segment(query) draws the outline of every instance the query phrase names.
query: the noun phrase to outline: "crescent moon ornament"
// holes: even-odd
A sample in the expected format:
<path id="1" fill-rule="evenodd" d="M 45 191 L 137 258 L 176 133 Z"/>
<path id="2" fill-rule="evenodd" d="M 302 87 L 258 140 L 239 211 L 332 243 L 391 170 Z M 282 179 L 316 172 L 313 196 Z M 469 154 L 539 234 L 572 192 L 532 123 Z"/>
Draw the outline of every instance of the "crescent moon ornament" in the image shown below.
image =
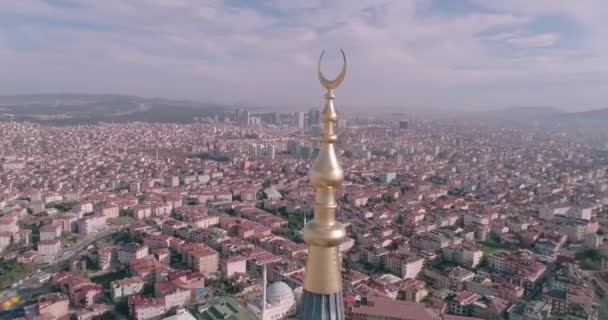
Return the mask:
<path id="1" fill-rule="evenodd" d="M 347 61 L 346 56 L 343 50 L 341 48 L 341 52 L 343 59 L 343 65 L 341 70 L 338 76 L 333 80 L 328 80 L 323 74 L 321 70 L 321 64 L 323 56 L 325 51 L 323 50 L 320 56 L 318 64 L 318 76 L 322 86 L 328 90 L 332 90 L 337 88 L 341 83 L 344 80 L 347 68 Z"/>

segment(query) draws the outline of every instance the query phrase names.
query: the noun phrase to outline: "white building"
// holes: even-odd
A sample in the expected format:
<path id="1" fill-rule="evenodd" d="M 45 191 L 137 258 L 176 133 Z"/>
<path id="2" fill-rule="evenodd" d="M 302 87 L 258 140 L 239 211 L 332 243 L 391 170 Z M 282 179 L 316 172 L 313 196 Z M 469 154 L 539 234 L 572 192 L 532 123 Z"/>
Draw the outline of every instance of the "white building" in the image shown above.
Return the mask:
<path id="1" fill-rule="evenodd" d="M 571 205 L 567 204 L 558 203 L 554 204 L 551 204 L 543 206 L 538 209 L 538 214 L 540 219 L 547 220 L 551 220 L 557 215 L 567 215 L 570 210 L 571 212 Z"/>
<path id="2" fill-rule="evenodd" d="M 403 279 L 416 278 L 423 268 L 424 266 L 424 258 L 412 256 L 404 259 L 401 267 L 401 275 Z"/>
<path id="3" fill-rule="evenodd" d="M 593 207 L 587 206 L 588 207 L 579 206 L 575 206 L 571 208 L 566 215 L 570 217 L 578 219 L 591 220 L 591 219 L 593 215 Z"/>
<path id="4" fill-rule="evenodd" d="M 40 239 L 41 241 L 48 240 L 52 240 L 60 237 L 62 233 L 62 229 L 63 230 L 61 225 L 56 225 L 50 224 L 52 225 L 45 225 L 40 228 Z"/>
<path id="5" fill-rule="evenodd" d="M 139 320 L 157 320 L 162 319 L 163 314 L 167 311 L 165 307 L 165 301 L 164 297 L 156 298 L 145 298 L 138 295 L 133 296 L 129 297 L 129 305 L 131 305 L 131 309 L 130 313 L 132 319 Z"/>
<path id="6" fill-rule="evenodd" d="M 124 299 L 131 295 L 138 294 L 142 292 L 144 288 L 144 281 L 139 276 L 116 280 L 111 282 L 111 291 L 112 297 L 114 302 L 119 302 Z"/>
<path id="7" fill-rule="evenodd" d="M 112 218 L 116 218 L 118 217 L 120 213 L 120 209 L 118 206 L 112 205 L 107 205 L 100 208 L 99 213 L 104 216 L 108 219 Z"/>
<path id="8" fill-rule="evenodd" d="M 131 261 L 135 259 L 141 259 L 149 254 L 147 246 L 143 246 L 137 243 L 128 243 L 121 248 L 118 252 L 117 260 L 122 264 L 127 264 Z"/>
<path id="9" fill-rule="evenodd" d="M 198 219 L 191 224 L 196 227 L 205 229 L 219 224 L 219 216 L 209 216 L 202 218 Z"/>
<path id="10" fill-rule="evenodd" d="M 477 246 L 469 244 L 463 243 L 464 244 L 448 246 L 442 249 L 443 258 L 448 261 L 454 262 L 460 265 L 472 268 L 476 267 L 481 261 L 483 257 L 483 253 Z"/>
<path id="11" fill-rule="evenodd" d="M 296 115 L 296 122 L 297 128 L 302 129 L 303 129 L 305 124 L 304 117 L 304 112 L 297 112 Z"/>
<path id="12" fill-rule="evenodd" d="M 59 255 L 61 248 L 61 241 L 57 239 L 52 240 L 47 240 L 39 241 L 37 245 L 37 250 L 39 258 L 43 262 L 51 262 L 57 259 Z"/>
<path id="13" fill-rule="evenodd" d="M 168 316 L 163 318 L 162 320 L 197 320 L 197 318 L 192 315 L 189 311 L 183 308 L 181 308 L 177 310 L 175 315 Z"/>
<path id="14" fill-rule="evenodd" d="M 11 233 L 7 232 L 0 232 L 0 252 L 4 251 L 10 244 L 11 242 Z"/>
<path id="15" fill-rule="evenodd" d="M 99 215 L 91 215 L 93 216 L 88 216 L 81 218 L 78 222 L 78 233 L 85 234 L 102 231 L 106 226 L 106 217 Z"/>
<path id="16" fill-rule="evenodd" d="M 389 270 L 394 273 L 400 276 L 404 279 L 412 278 L 416 278 L 423 268 L 424 266 L 424 258 L 418 256 L 412 255 L 405 255 L 391 254 L 383 257 L 384 266 Z"/>
<path id="17" fill-rule="evenodd" d="M 238 273 L 246 273 L 246 265 L 247 259 L 244 257 L 238 256 L 227 258 L 228 259 L 222 259 L 221 264 L 221 269 L 222 273 L 225 277 L 229 278 Z"/>

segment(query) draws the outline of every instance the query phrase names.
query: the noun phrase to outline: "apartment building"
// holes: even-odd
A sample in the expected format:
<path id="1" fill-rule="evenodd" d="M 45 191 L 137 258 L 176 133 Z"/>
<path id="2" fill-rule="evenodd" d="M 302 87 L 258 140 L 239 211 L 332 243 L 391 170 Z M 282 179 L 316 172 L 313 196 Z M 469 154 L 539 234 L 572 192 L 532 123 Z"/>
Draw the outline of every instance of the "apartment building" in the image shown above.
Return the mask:
<path id="1" fill-rule="evenodd" d="M 114 302 L 118 302 L 122 301 L 126 299 L 130 296 L 141 293 L 144 288 L 144 282 L 142 278 L 138 276 L 117 280 L 111 282 L 111 295 Z"/>
<path id="2" fill-rule="evenodd" d="M 52 240 L 45 240 L 39 241 L 37 245 L 37 249 L 38 257 L 44 262 L 52 262 L 56 260 L 61 250 L 61 241 L 57 239 Z"/>
<path id="3" fill-rule="evenodd" d="M 206 275 L 210 273 L 217 272 L 219 267 L 219 256 L 218 252 L 207 246 L 202 244 L 194 243 L 183 246 L 183 254 L 182 256 L 184 261 L 192 270 L 200 272 Z"/>
<path id="4" fill-rule="evenodd" d="M 147 246 L 136 243 L 128 243 L 118 250 L 117 259 L 119 263 L 124 264 L 129 264 L 130 261 L 143 258 L 149 254 L 149 251 Z"/>

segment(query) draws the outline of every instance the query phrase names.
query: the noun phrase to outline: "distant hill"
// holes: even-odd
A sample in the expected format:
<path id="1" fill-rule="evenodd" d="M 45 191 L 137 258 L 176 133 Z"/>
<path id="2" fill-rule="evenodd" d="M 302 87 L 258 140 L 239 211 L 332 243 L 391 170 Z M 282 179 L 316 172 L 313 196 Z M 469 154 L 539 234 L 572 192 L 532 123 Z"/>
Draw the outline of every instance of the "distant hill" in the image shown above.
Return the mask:
<path id="1" fill-rule="evenodd" d="M 543 117 L 555 115 L 561 113 L 559 109 L 552 107 L 546 107 L 515 107 L 484 111 L 481 115 L 493 117 L 503 116 L 533 118 L 539 117 Z"/>
<path id="2" fill-rule="evenodd" d="M 160 98 L 145 98 L 134 96 L 109 94 L 105 95 L 71 94 L 36 94 L 34 95 L 20 95 L 0 96 L 0 114 L 6 114 L 18 121 L 27 121 L 52 124 L 65 124 L 138 121 L 147 122 L 177 122 L 181 123 L 192 122 L 197 117 L 203 117 L 232 112 L 222 105 L 185 100 L 175 100 Z"/>
<path id="3" fill-rule="evenodd" d="M 490 110 L 474 113 L 469 113 L 461 116 L 465 118 L 515 123 L 521 123 L 566 121 L 568 123 L 572 121 L 576 121 L 595 120 L 604 121 L 608 120 L 608 108 L 579 112 L 565 112 L 553 107 L 514 107 L 504 109 Z"/>
<path id="4" fill-rule="evenodd" d="M 479 120 L 505 124 L 506 123 L 522 124 L 548 120 L 563 113 L 559 109 L 552 107 L 512 107 L 509 108 L 486 110 L 461 114 L 458 118 L 473 120 Z"/>
<path id="5" fill-rule="evenodd" d="M 561 115 L 567 118 L 587 120 L 593 120 L 608 121 L 608 108 L 604 108 L 602 109 L 598 109 L 582 112 L 565 113 Z"/>

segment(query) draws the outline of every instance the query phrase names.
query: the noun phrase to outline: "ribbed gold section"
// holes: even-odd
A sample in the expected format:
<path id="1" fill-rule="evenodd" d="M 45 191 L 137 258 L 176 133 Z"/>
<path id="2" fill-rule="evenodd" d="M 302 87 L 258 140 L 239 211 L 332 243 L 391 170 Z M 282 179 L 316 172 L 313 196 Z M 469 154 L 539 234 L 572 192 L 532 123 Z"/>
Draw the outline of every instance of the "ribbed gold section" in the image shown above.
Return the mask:
<path id="1" fill-rule="evenodd" d="M 337 119 L 337 115 L 334 106 L 334 91 L 344 79 L 346 68 L 346 58 L 343 51 L 344 64 L 342 70 L 335 80 L 326 80 L 321 71 L 322 52 L 319 62 L 319 78 L 322 85 L 327 91 L 325 95 L 325 104 L 322 114 L 323 131 L 320 139 L 321 145 L 319 155 L 309 173 L 312 184 L 317 189 L 315 198 L 314 219 L 305 225 L 303 231 L 304 239 L 309 247 L 304 284 L 304 288 L 311 293 L 326 294 L 339 293 L 342 289 L 341 267 L 338 255 L 338 246 L 346 236 L 344 227 L 336 221 L 335 216 L 337 205 L 335 190 L 343 183 L 343 172 L 337 158 L 334 146 L 337 137 L 334 131 Z"/>

